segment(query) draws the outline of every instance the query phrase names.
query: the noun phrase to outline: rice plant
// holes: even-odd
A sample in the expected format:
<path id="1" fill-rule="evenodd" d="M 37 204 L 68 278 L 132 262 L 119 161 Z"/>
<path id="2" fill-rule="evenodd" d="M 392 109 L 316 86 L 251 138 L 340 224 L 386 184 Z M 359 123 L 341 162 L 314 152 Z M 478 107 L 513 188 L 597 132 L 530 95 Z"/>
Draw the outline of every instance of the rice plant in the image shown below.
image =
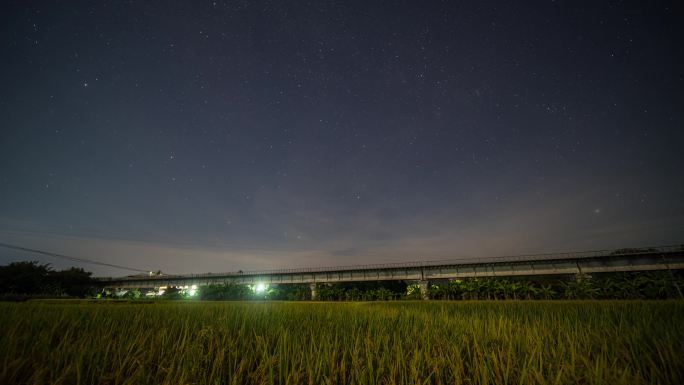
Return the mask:
<path id="1" fill-rule="evenodd" d="M 67 301 L 31 301 L 24 303 L 0 303 L 0 384 L 509 384 L 675 384 L 684 383 L 684 303 L 676 301 L 517 301 L 417 302 L 411 301 L 334 303 L 316 302 L 185 302 Z"/>

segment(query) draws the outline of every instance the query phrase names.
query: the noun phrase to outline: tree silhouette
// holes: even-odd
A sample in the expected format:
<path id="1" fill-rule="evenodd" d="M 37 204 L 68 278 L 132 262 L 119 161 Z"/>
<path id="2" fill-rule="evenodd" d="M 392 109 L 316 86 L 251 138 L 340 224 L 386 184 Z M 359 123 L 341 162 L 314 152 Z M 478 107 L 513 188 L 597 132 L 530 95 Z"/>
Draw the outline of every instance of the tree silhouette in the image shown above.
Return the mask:
<path id="1" fill-rule="evenodd" d="M 40 264 L 36 261 L 24 261 L 22 262 L 14 262 L 4 266 L 0 266 L 0 293 L 6 293 L 28 295 L 65 295 L 82 297 L 94 292 L 94 282 L 91 277 L 91 273 L 75 267 L 60 271 L 54 271 L 49 264 Z"/>

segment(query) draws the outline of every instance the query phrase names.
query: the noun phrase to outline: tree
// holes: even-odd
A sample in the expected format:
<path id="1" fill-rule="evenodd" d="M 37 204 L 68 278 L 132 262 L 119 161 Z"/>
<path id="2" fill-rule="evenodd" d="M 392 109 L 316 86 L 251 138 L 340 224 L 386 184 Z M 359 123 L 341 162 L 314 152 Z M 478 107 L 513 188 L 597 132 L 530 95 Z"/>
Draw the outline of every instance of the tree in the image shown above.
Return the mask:
<path id="1" fill-rule="evenodd" d="M 307 300 L 311 299 L 311 291 L 307 285 L 294 285 L 294 287 L 289 290 L 287 295 L 287 299 L 292 300 Z"/>
<path id="2" fill-rule="evenodd" d="M 471 278 L 464 281 L 464 285 L 463 289 L 468 299 L 479 299 L 479 293 L 481 286 L 481 280 L 478 278 Z"/>
<path id="3" fill-rule="evenodd" d="M 443 284 L 434 284 L 430 285 L 428 291 L 430 300 L 431 299 L 446 299 L 447 291 L 448 286 L 447 286 Z"/>
<path id="4" fill-rule="evenodd" d="M 393 294 L 393 292 L 383 287 L 378 288 L 380 289 L 375 290 L 375 295 L 378 300 L 388 300 L 392 298 Z"/>
<path id="5" fill-rule="evenodd" d="M 5 266 L 0 266 L 0 291 L 4 293 L 25 294 L 43 294 L 49 292 L 51 284 L 50 273 L 53 271 L 49 264 L 40 264 L 36 261 L 23 261 L 21 262 L 13 262 Z"/>
<path id="6" fill-rule="evenodd" d="M 179 288 L 175 287 L 168 287 L 162 296 L 163 299 L 174 300 L 182 299 L 183 297 L 181 292 Z"/>
<path id="7" fill-rule="evenodd" d="M 142 293 L 140 289 L 130 289 L 132 290 L 128 290 L 123 296 L 123 298 L 128 299 L 139 299 L 142 297 Z"/>
<path id="8" fill-rule="evenodd" d="M 420 287 L 421 286 L 417 283 L 413 283 L 408 285 L 407 284 L 406 291 L 406 295 L 405 295 L 407 299 L 421 299 L 422 297 Z"/>
<path id="9" fill-rule="evenodd" d="M 596 298 L 600 291 L 594 286 L 591 279 L 581 278 L 580 279 L 569 281 L 563 283 L 564 287 L 564 297 L 567 299 L 592 299 Z"/>
<path id="10" fill-rule="evenodd" d="M 549 300 L 555 297 L 557 293 L 552 287 L 551 285 L 541 285 L 538 292 L 543 299 L 548 300 Z"/>
<path id="11" fill-rule="evenodd" d="M 514 300 L 517 300 L 519 295 L 521 294 L 521 291 L 522 287 L 521 283 L 513 281 L 515 282 L 509 282 L 509 289 L 512 295 Z"/>
<path id="12" fill-rule="evenodd" d="M 92 272 L 87 272 L 81 268 L 72 267 L 61 271 L 54 271 L 49 264 L 40 264 L 36 261 L 23 261 L 21 262 L 14 262 L 4 266 L 0 266 L 0 293 L 8 293 L 28 295 L 67 295 L 71 296 L 82 297 L 95 292 L 95 283 L 91 277 Z"/>
<path id="13" fill-rule="evenodd" d="M 485 279 L 482 281 L 481 292 L 483 297 L 489 300 L 492 299 L 496 299 L 496 279 L 494 278 L 487 278 L 489 279 Z"/>
<path id="14" fill-rule="evenodd" d="M 497 293 L 501 298 L 505 299 L 509 299 L 511 294 L 510 282 L 505 279 L 501 279 L 496 281 L 496 289 Z"/>
<path id="15" fill-rule="evenodd" d="M 202 286 L 199 289 L 199 298 L 203 300 L 244 300 L 253 298 L 254 294 L 250 288 L 246 285 L 234 284 L 222 284 Z"/>
<path id="16" fill-rule="evenodd" d="M 536 297 L 539 292 L 539 291 L 532 282 L 528 281 L 523 281 L 521 282 L 520 283 L 520 292 L 522 296 L 529 300 L 536 298 Z"/>
<path id="17" fill-rule="evenodd" d="M 56 272 L 51 272 L 54 284 L 57 290 L 60 294 L 65 294 L 70 296 L 81 297 L 91 294 L 95 291 L 94 282 L 91 277 L 92 272 L 87 272 L 80 268 L 72 267 L 69 269 Z"/>
<path id="18" fill-rule="evenodd" d="M 352 287 L 352 288 L 345 291 L 345 298 L 348 300 L 358 300 L 362 297 L 362 292 L 357 288 L 356 287 Z"/>

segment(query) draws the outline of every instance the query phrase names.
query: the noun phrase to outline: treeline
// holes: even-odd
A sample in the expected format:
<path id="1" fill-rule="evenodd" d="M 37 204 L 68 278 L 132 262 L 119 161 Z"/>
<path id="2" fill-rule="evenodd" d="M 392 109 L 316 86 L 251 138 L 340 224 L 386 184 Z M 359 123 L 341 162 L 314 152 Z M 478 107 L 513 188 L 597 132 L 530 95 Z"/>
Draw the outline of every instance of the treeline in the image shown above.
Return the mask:
<path id="1" fill-rule="evenodd" d="M 430 298 L 439 299 L 464 300 L 471 299 L 497 300 L 504 299 L 659 299 L 682 298 L 681 290 L 684 289 L 684 280 L 679 272 L 675 274 L 665 271 L 656 272 L 619 273 L 590 276 L 581 276 L 564 279 L 541 278 L 536 280 L 499 278 L 474 278 L 441 282 L 430 285 L 429 292 Z"/>
<path id="2" fill-rule="evenodd" d="M 428 287 L 428 298 L 439 300 L 574 299 L 658 299 L 683 298 L 680 290 L 684 290 L 684 274 L 680 271 L 621 273 L 558 277 L 510 278 L 473 278 L 452 280 L 430 281 Z M 139 290 L 129 290 L 122 296 L 102 291 L 91 277 L 91 273 L 75 267 L 58 271 L 47 264 L 31 262 L 15 262 L 0 267 L 0 299 L 67 296 L 76 297 L 96 296 L 134 299 L 149 298 L 146 292 Z M 245 285 L 228 284 L 201 286 L 192 291 L 172 287 L 167 288 L 161 299 L 240 300 L 312 300 L 312 294 L 308 284 L 285 284 L 259 288 Z M 419 285 L 397 281 L 381 281 L 331 284 L 316 284 L 315 300 L 328 301 L 358 301 L 420 299 L 422 295 Z"/>
<path id="3" fill-rule="evenodd" d="M 429 298 L 440 300 L 486 300 L 595 299 L 660 299 L 681 298 L 680 290 L 684 289 L 684 280 L 681 273 L 664 272 L 653 272 L 622 273 L 574 277 L 541 277 L 537 279 L 495 278 L 473 278 L 458 280 L 430 281 L 428 291 Z M 317 284 L 316 289 L 316 300 L 327 301 L 359 301 L 415 299 L 421 299 L 419 284 L 408 284 L 398 281 L 378 282 L 331 284 Z M 310 300 L 311 294 L 308 285 L 295 285 L 279 285 L 269 288 L 262 293 L 256 293 L 246 285 L 213 285 L 199 288 L 199 298 L 210 300 L 239 300 L 260 299 L 283 300 Z"/>
<path id="4" fill-rule="evenodd" d="M 380 282 L 364 282 L 352 283 L 330 284 L 318 284 L 316 290 L 317 292 L 316 299 L 324 301 L 362 301 L 385 300 L 414 299 L 420 299 L 421 295 L 417 285 L 408 284 L 402 281 L 382 281 Z"/>
<path id="5" fill-rule="evenodd" d="M 655 272 L 620 273 L 585 276 L 518 278 L 472 278 L 457 280 L 430 281 L 428 287 L 428 295 L 430 299 L 441 300 L 533 300 L 569 299 L 661 299 L 682 298 L 679 290 L 684 289 L 684 276 L 679 272 L 660 271 Z M 175 288 L 168 288 L 162 299 L 239 300 L 312 300 L 309 284 L 286 284 L 267 287 L 260 291 L 246 285 L 227 284 L 221 285 L 200 286 L 193 295 Z M 422 294 L 418 283 L 410 284 L 400 281 L 384 281 L 332 284 L 317 284 L 315 300 L 326 301 L 363 301 L 421 299 Z M 144 294 L 137 290 L 129 290 L 123 298 L 144 298 Z"/>
<path id="6" fill-rule="evenodd" d="M 84 297 L 96 293 L 96 286 L 90 272 L 85 271 L 81 268 L 72 267 L 68 269 L 58 271 L 53 269 L 49 264 L 40 264 L 36 261 L 24 261 L 22 262 L 14 262 L 4 266 L 0 266 L 0 296 L 7 298 L 24 298 L 34 296 L 48 297 L 55 296 L 63 296 Z"/>
<path id="7" fill-rule="evenodd" d="M 257 292 L 249 286 L 243 285 L 227 284 L 229 285 L 212 285 L 199 287 L 198 298 L 205 300 L 248 300 L 257 299 L 280 300 L 306 300 L 311 298 L 310 291 L 308 285 L 287 284 L 265 288 L 262 292 Z"/>
<path id="8" fill-rule="evenodd" d="M 684 280 L 680 272 L 657 271 L 653 272 L 621 273 L 564 277 L 538 277 L 534 279 L 516 278 L 474 278 L 438 281 L 430 281 L 428 287 L 428 295 L 430 299 L 445 300 L 491 300 L 588 299 L 659 299 L 682 298 L 681 290 L 684 289 Z M 420 299 L 421 295 L 418 283 L 405 285 L 403 291 L 400 285 L 383 283 L 374 288 L 360 288 L 355 285 L 319 285 L 317 289 L 317 299 L 331 301 L 366 300 Z"/>
<path id="9" fill-rule="evenodd" d="M 283 284 L 266 288 L 262 291 L 258 292 L 246 285 L 239 285 L 229 284 L 227 285 L 213 285 L 199 287 L 198 298 L 206 300 L 245 300 L 256 299 L 279 300 L 312 300 L 309 284 Z M 389 281 L 385 282 L 371 282 L 328 284 L 316 284 L 316 299 L 325 301 L 342 300 L 383 300 L 400 299 L 406 296 L 407 285 L 400 281 Z"/>

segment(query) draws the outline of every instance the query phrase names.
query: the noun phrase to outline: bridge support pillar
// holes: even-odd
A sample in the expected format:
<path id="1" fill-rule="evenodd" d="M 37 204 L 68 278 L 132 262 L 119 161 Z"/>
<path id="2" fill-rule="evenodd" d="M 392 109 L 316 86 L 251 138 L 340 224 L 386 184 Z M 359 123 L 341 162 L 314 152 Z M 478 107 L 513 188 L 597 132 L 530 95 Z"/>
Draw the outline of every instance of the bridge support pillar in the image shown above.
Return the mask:
<path id="1" fill-rule="evenodd" d="M 429 299 L 429 285 L 427 280 L 422 280 L 418 282 L 419 284 L 421 297 L 424 301 Z"/>
<path id="2" fill-rule="evenodd" d="M 317 299 L 316 284 L 317 283 L 312 283 L 309 285 L 311 296 L 311 300 L 315 300 Z"/>
<path id="3" fill-rule="evenodd" d="M 576 263 L 576 264 L 578 272 L 575 275 L 575 279 L 578 281 L 588 280 L 592 278 L 592 276 L 591 275 L 584 272 L 579 262 Z"/>

